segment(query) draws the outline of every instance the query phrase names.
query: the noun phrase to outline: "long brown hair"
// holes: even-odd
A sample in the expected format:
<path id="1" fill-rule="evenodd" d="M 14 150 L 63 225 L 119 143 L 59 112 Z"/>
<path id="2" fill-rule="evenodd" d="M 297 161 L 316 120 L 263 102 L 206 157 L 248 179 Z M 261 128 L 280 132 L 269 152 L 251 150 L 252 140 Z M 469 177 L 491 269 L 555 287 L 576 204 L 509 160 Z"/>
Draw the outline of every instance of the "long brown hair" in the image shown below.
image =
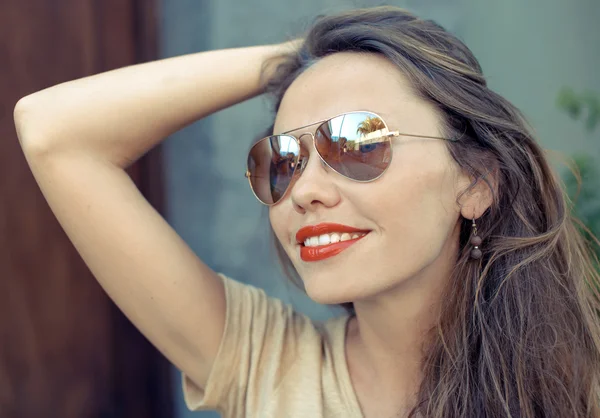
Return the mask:
<path id="1" fill-rule="evenodd" d="M 455 161 L 472 175 L 473 183 L 490 180 L 487 168 L 494 167 L 494 202 L 478 223 L 479 234 L 483 239 L 481 260 L 469 259 L 470 220 L 463 219 L 458 260 L 442 299 L 442 312 L 437 325 L 424 345 L 424 376 L 411 417 L 596 417 L 600 416 L 600 373 L 599 274 L 594 265 L 598 260 L 582 236 L 562 187 L 521 113 L 509 102 L 488 88 L 479 63 L 463 43 L 434 22 L 420 19 L 404 10 L 388 6 L 352 11 L 320 18 L 309 28 L 300 52 L 287 57 L 267 84 L 277 110 L 287 87 L 314 61 L 336 52 L 353 51 L 369 52 L 385 56 L 409 79 L 416 93 L 436 106 L 442 116 L 446 137 L 460 137 L 459 141 L 446 143 Z M 287 272 L 298 279 L 297 273 L 276 239 L 279 256 Z"/>

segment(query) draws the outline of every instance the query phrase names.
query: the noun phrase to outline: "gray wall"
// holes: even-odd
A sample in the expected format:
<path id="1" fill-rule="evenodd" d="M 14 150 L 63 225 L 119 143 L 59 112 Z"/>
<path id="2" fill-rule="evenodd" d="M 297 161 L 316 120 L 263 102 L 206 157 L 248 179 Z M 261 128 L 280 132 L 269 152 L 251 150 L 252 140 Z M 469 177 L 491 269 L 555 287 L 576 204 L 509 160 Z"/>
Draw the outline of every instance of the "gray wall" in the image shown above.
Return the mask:
<path id="1" fill-rule="evenodd" d="M 600 154 L 598 134 L 585 133 L 582 123 L 572 121 L 557 109 L 555 102 L 558 91 L 563 85 L 600 91 L 600 79 L 597 75 L 600 62 L 600 32 L 597 28 L 600 17 L 600 2 L 593 0 L 564 1 L 560 0 L 512 0 L 492 1 L 470 0 L 408 0 L 387 2 L 409 8 L 424 17 L 433 18 L 463 39 L 480 60 L 491 86 L 522 109 L 539 134 L 543 146 L 565 152 L 582 151 Z M 270 294 L 293 304 L 300 310 L 316 318 L 323 318 L 332 314 L 330 310 L 312 303 L 284 280 L 274 261 L 267 233 L 267 211 L 256 202 L 243 175 L 247 149 L 255 136 L 266 127 L 271 117 L 268 102 L 258 98 L 223 111 L 193 125 L 172 136 L 164 145 L 166 174 L 167 219 L 198 255 L 214 269 L 246 282 L 261 286 Z M 244 2 L 231 0 L 162 0 L 162 55 L 166 57 L 205 50 L 283 41 L 302 31 L 315 15 L 360 5 L 377 5 L 383 2 L 328 0 L 256 0 Z M 178 418 L 195 416 L 214 417 L 211 413 L 193 414 L 184 409 L 178 385 L 175 394 Z M 239 167 L 231 173 L 224 167 Z M 180 374 L 174 371 L 178 383 Z"/>
<path id="2" fill-rule="evenodd" d="M 600 156 L 600 143 L 598 131 L 594 133 L 586 132 L 581 122 L 571 120 L 556 107 L 557 92 L 563 86 L 571 86 L 577 91 L 590 89 L 600 93 L 600 1 L 596 0 L 513 0 L 491 1 L 469 0 L 469 7 L 464 7 L 462 34 L 467 44 L 479 59 L 491 86 L 523 110 L 545 147 L 567 153 L 584 152 Z"/>

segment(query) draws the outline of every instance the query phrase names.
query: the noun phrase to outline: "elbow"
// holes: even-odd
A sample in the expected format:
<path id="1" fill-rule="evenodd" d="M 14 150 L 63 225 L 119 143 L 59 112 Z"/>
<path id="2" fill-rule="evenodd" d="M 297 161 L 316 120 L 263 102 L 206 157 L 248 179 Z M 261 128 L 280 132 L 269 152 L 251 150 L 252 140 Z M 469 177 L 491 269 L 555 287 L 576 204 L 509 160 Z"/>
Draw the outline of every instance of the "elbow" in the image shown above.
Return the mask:
<path id="1" fill-rule="evenodd" d="M 25 125 L 25 121 L 29 112 L 31 105 L 31 96 L 25 96 L 18 101 L 15 106 L 13 114 L 13 117 L 18 139 L 22 147 L 24 143 Z"/>
<path id="2" fill-rule="evenodd" d="M 13 117 L 18 140 L 24 153 L 28 156 L 41 155 L 47 153 L 49 146 L 48 141 L 39 133 L 45 131 L 41 128 L 42 122 L 42 114 L 38 111 L 39 105 L 34 94 L 23 97 L 16 103 L 13 114 Z"/>

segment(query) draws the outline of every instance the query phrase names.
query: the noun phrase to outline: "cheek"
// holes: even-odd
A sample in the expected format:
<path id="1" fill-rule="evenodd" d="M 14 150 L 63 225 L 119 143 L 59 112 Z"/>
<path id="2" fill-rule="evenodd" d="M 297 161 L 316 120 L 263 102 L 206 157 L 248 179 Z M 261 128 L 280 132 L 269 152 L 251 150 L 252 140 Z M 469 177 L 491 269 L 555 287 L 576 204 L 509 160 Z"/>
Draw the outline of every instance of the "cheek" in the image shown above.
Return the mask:
<path id="1" fill-rule="evenodd" d="M 286 197 L 284 200 L 276 205 L 269 207 L 269 219 L 276 236 L 286 250 L 291 239 L 289 234 L 290 232 L 288 228 L 291 220 L 292 209 L 289 197 Z"/>
<path id="2" fill-rule="evenodd" d="M 415 257 L 415 261 L 424 257 L 428 258 L 438 252 L 453 228 L 460 211 L 456 203 L 455 184 L 456 172 L 449 155 L 433 144 L 424 144 L 421 146 L 403 147 L 395 153 L 392 165 L 380 181 L 373 183 L 369 198 L 373 220 L 380 225 L 382 232 L 392 240 L 390 244 L 396 254 L 404 254 L 403 260 L 407 261 L 409 257 Z"/>
<path id="3" fill-rule="evenodd" d="M 454 186 L 455 174 L 455 169 L 445 148 L 438 143 L 427 142 L 423 144 L 418 143 L 408 144 L 394 148 L 392 164 L 380 181 L 373 183 L 376 187 L 379 201 L 386 202 L 391 206 L 401 210 L 413 208 L 421 210 L 433 210 L 437 205 L 447 206 L 451 200 L 450 210 L 455 206 Z"/>

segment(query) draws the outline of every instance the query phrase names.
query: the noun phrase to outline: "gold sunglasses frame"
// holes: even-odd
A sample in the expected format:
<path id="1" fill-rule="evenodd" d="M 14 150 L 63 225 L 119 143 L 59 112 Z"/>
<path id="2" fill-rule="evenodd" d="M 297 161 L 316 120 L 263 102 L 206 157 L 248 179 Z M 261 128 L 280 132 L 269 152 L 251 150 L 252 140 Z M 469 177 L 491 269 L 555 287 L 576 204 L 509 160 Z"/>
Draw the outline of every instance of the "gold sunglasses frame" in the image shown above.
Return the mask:
<path id="1" fill-rule="evenodd" d="M 391 131 L 384 135 L 390 144 L 390 159 L 387 167 L 375 178 L 368 180 L 356 180 L 341 173 L 331 166 L 321 155 L 316 147 L 315 136 L 312 132 L 305 132 L 298 136 L 291 135 L 290 133 L 316 125 L 318 125 L 315 132 L 324 124 L 336 118 L 350 114 L 361 113 L 366 113 L 374 116 L 378 118 L 383 122 L 385 129 L 389 131 L 389 127 L 385 121 L 381 116 L 374 112 L 366 110 L 357 110 L 342 113 L 327 119 L 319 121 L 277 134 L 261 138 L 251 146 L 250 150 L 260 142 L 278 136 L 285 136 L 293 138 L 297 143 L 299 152 L 295 162 L 294 171 L 290 183 L 278 201 L 273 203 L 265 203 L 258 197 L 255 191 L 250 178 L 251 174 L 247 167 L 244 175 L 247 179 L 253 194 L 258 201 L 262 204 L 269 207 L 275 205 L 281 201 L 291 189 L 293 178 L 300 175 L 305 166 L 304 161 L 308 159 L 308 156 L 302 156 L 300 138 L 306 135 L 310 135 L 312 139 L 312 145 L 316 153 L 321 161 L 334 172 L 352 181 L 363 183 L 373 182 L 381 177 L 387 170 L 391 164 L 393 157 L 393 153 L 391 149 L 391 139 L 402 136 L 450 141 L 456 141 L 456 139 L 452 139 L 435 136 L 402 133 L 398 131 Z"/>

